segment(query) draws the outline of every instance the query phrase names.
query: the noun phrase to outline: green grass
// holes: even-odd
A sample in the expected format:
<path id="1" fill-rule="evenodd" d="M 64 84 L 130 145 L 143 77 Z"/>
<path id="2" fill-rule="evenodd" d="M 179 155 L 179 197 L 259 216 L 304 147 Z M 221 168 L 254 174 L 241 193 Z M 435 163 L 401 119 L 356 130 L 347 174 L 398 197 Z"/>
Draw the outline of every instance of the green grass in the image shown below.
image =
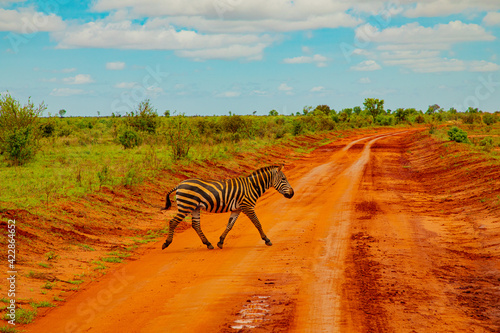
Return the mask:
<path id="1" fill-rule="evenodd" d="M 71 284 L 78 285 L 83 283 L 85 281 L 81 280 L 69 280 L 68 282 Z"/>
<path id="2" fill-rule="evenodd" d="M 122 258 L 126 258 L 131 256 L 131 254 L 130 253 L 126 253 L 115 251 L 113 251 L 108 253 L 109 255 L 118 257 Z"/>
<path id="3" fill-rule="evenodd" d="M 1 327 L 0 328 L 0 333 L 15 333 L 20 332 L 17 329 L 11 326 L 3 326 Z"/>
<path id="4" fill-rule="evenodd" d="M 78 244 L 78 246 L 87 251 L 95 251 L 95 249 L 90 246 L 86 244 Z"/>
<path id="5" fill-rule="evenodd" d="M 41 301 L 37 303 L 35 302 L 30 303 L 31 306 L 36 309 L 37 308 L 54 307 L 56 307 L 56 305 L 51 303 L 47 301 Z"/>
<path id="6" fill-rule="evenodd" d="M 104 257 L 100 259 L 103 260 L 101 261 L 112 263 L 119 263 L 123 262 L 123 259 L 122 258 L 114 257 Z"/>
<path id="7" fill-rule="evenodd" d="M 54 288 L 53 287 L 57 284 L 54 282 L 47 282 L 41 287 L 44 289 L 50 290 Z"/>
<path id="8" fill-rule="evenodd" d="M 33 321 L 37 315 L 37 311 L 35 310 L 29 310 L 22 308 L 17 308 L 15 312 L 15 323 L 22 324 L 28 324 L 32 322 L 34 322 Z M 12 319 L 5 314 L 3 319 L 7 321 Z"/>
<path id="9" fill-rule="evenodd" d="M 91 262 L 93 264 L 97 266 L 92 269 L 94 270 L 102 270 L 100 271 L 107 269 L 108 267 L 102 263 L 102 262 L 98 260 L 95 260 Z"/>

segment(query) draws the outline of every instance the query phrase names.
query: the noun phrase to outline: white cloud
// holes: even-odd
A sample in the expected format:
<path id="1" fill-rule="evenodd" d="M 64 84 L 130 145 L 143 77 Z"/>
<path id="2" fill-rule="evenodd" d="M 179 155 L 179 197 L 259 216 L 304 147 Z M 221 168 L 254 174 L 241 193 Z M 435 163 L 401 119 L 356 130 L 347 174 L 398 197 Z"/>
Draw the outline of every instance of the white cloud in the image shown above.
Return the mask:
<path id="1" fill-rule="evenodd" d="M 364 78 L 360 78 L 358 82 L 362 84 L 367 84 L 371 83 L 371 81 L 369 77 L 362 77 Z"/>
<path id="2" fill-rule="evenodd" d="M 256 45 L 241 45 L 237 44 L 224 47 L 216 48 L 211 48 L 196 50 L 180 50 L 176 51 L 176 54 L 182 57 L 192 58 L 197 61 L 202 61 L 212 59 L 219 59 L 232 60 L 242 58 L 249 61 L 256 60 L 261 60 L 263 56 L 263 51 L 268 44 L 260 43 Z"/>
<path id="3" fill-rule="evenodd" d="M 241 94 L 241 92 L 233 91 L 228 91 L 224 92 L 221 93 L 217 94 L 216 93 L 216 97 L 229 98 L 239 97 Z"/>
<path id="4" fill-rule="evenodd" d="M 114 86 L 115 88 L 126 89 L 130 89 L 134 87 L 137 83 L 135 82 L 121 82 L 119 83 L 118 83 Z"/>
<path id="5" fill-rule="evenodd" d="M 282 61 L 287 64 L 299 64 L 310 63 L 314 63 L 319 67 L 326 67 L 327 65 L 328 58 L 322 55 L 318 54 L 317 54 L 313 56 L 302 56 L 291 58 L 286 58 Z"/>
<path id="6" fill-rule="evenodd" d="M 372 60 L 367 60 L 362 62 L 357 65 L 351 67 L 351 69 L 358 71 L 372 71 L 379 70 L 382 68 L 376 61 Z"/>
<path id="7" fill-rule="evenodd" d="M 495 36 L 485 31 L 484 28 L 476 24 L 466 24 L 460 21 L 453 21 L 446 24 L 438 24 L 433 27 L 424 27 L 416 23 L 411 23 L 398 27 L 392 27 L 380 30 L 369 23 L 355 29 L 356 38 L 361 41 L 378 43 L 383 44 L 391 44 L 410 45 L 411 48 L 416 47 L 423 49 L 437 49 L 450 48 L 452 44 L 461 42 L 480 41 L 491 41 L 495 40 Z"/>
<path id="8" fill-rule="evenodd" d="M 425 1 L 414 1 L 416 6 L 412 6 L 403 14 L 408 17 L 436 17 L 462 13 L 487 11 L 500 9 L 500 2 L 495 0 L 429 0 Z"/>
<path id="9" fill-rule="evenodd" d="M 322 86 L 316 86 L 318 87 L 314 87 L 309 91 L 312 92 L 320 92 L 324 90 L 325 88 Z"/>
<path id="10" fill-rule="evenodd" d="M 500 70 L 500 66 L 498 64 L 490 62 L 484 61 L 486 60 L 483 60 L 479 61 L 472 61 L 468 63 L 469 69 L 470 71 L 477 72 L 483 72 L 496 71 Z"/>
<path id="11" fill-rule="evenodd" d="M 107 12 L 113 10 L 129 10 L 131 15 L 138 17 L 153 17 L 166 16 L 170 18 L 168 23 L 204 32 L 226 33 L 230 31 L 234 33 L 272 31 L 276 32 L 306 30 L 313 30 L 322 28 L 351 27 L 358 25 L 361 21 L 346 13 L 351 6 L 349 3 L 324 0 L 269 1 L 265 0 L 243 1 L 228 1 L 200 0 L 187 2 L 180 0 L 100 0 L 95 2 L 93 9 L 100 12 Z"/>
<path id="12" fill-rule="evenodd" d="M 497 38 L 477 24 L 467 24 L 460 21 L 453 21 L 446 24 L 438 24 L 432 27 L 424 27 L 417 23 L 412 23 L 397 27 L 392 27 L 381 30 L 369 24 L 357 28 L 355 32 L 357 37 L 367 42 L 376 43 L 375 49 L 359 53 L 371 58 L 368 62 L 379 60 L 385 65 L 405 67 L 415 72 L 427 72 L 472 71 L 492 71 L 497 69 L 496 64 L 488 62 L 474 62 L 457 59 L 452 51 L 452 46 L 459 43 L 482 41 L 493 41 Z M 351 68 L 357 70 L 369 70 L 369 63 L 365 62 Z M 443 51 L 447 51 L 447 58 L 442 55 Z"/>
<path id="13" fill-rule="evenodd" d="M 260 60 L 263 56 L 263 50 L 276 39 L 268 35 L 238 34 L 201 34 L 195 31 L 177 30 L 171 26 L 167 25 L 164 19 L 156 18 L 147 20 L 143 25 L 134 23 L 130 21 L 110 22 L 103 20 L 70 27 L 66 30 L 52 34 L 58 42 L 58 48 L 102 48 L 159 50 L 175 50 L 178 56 L 192 58 L 199 61 L 210 59 L 225 59 L 232 60 L 240 58 L 247 60 Z"/>
<path id="14" fill-rule="evenodd" d="M 87 92 L 86 91 L 81 89 L 61 88 L 55 88 L 51 91 L 50 95 L 58 97 L 63 97 L 75 95 L 80 95 L 87 94 Z"/>
<path id="15" fill-rule="evenodd" d="M 483 19 L 483 23 L 490 26 L 500 25 L 500 12 L 488 12 L 484 18 Z"/>
<path id="16" fill-rule="evenodd" d="M 302 46 L 301 50 L 302 50 L 303 53 L 308 54 L 312 54 L 312 49 L 310 47 L 306 46 Z"/>
<path id="17" fill-rule="evenodd" d="M 15 10 L 9 10 L 0 8 L 0 31 L 8 31 L 23 34 L 28 34 L 40 32 L 55 31 L 59 31 L 65 29 L 65 24 L 61 18 L 53 14 L 48 15 L 44 13 L 35 11 L 35 9 L 31 7 L 21 8 Z"/>
<path id="18" fill-rule="evenodd" d="M 106 69 L 109 70 L 123 70 L 125 67 L 125 63 L 123 62 L 107 62 L 106 65 Z"/>
<path id="19" fill-rule="evenodd" d="M 64 78 L 63 81 L 64 83 L 69 84 L 86 84 L 94 82 L 94 81 L 89 74 L 77 74 L 76 76 L 72 77 Z"/>
<path id="20" fill-rule="evenodd" d="M 283 91 L 289 91 L 293 90 L 293 87 L 288 86 L 286 83 L 282 83 L 278 88 L 278 90 Z"/>
<path id="21" fill-rule="evenodd" d="M 347 12 L 353 6 L 347 2 L 335 2 L 324 0 L 269 1 L 265 0 L 245 1 L 209 0 L 184 1 L 176 0 L 95 0 L 91 10 L 109 14 L 105 18 L 83 24 L 75 21 L 71 22 L 68 28 L 52 34 L 53 39 L 58 43 L 57 48 L 94 48 L 174 50 L 178 56 L 191 58 L 198 61 L 209 59 L 226 59 L 262 60 L 264 49 L 283 37 L 278 33 L 292 31 L 312 31 L 323 28 L 354 27 L 363 22 Z M 326 66 L 326 61 L 314 61 L 318 67 Z"/>

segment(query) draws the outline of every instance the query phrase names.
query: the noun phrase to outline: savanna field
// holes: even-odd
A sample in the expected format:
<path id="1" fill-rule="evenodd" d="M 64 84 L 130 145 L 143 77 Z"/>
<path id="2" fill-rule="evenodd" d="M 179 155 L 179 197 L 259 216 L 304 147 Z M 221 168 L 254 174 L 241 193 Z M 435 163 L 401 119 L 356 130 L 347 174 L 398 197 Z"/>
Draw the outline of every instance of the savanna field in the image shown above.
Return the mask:
<path id="1" fill-rule="evenodd" d="M 417 215 L 425 211 L 421 206 L 432 201 L 432 215 L 467 214 L 459 209 L 465 207 L 478 214 L 489 214 L 483 223 L 471 227 L 476 238 L 484 237 L 482 253 L 463 254 L 471 249 L 449 245 L 444 252 L 466 257 L 460 269 L 481 261 L 499 260 L 497 216 L 500 212 L 500 115 L 487 113 L 471 108 L 465 112 L 441 109 L 437 104 L 426 110 L 407 109 L 385 110 L 383 100 L 366 98 L 362 106 L 339 110 L 323 105 L 307 107 L 292 115 L 281 115 L 273 109 L 266 115 L 188 116 L 175 112 L 156 110 L 148 99 L 140 103 L 132 113 L 107 117 L 65 117 L 64 112 L 50 116 L 45 114 L 46 105 L 21 102 L 9 95 L 2 95 L 0 117 L 0 222 L 2 226 L 1 246 L 6 250 L 11 243 L 10 221 L 15 221 L 15 261 L 4 249 L 0 253 L 1 262 L 14 264 L 16 272 L 16 326 L 2 324 L 1 332 L 19 332 L 55 308 L 62 307 L 77 294 L 152 250 L 152 245 L 165 237 L 169 220 L 176 211 L 160 212 L 167 191 L 182 180 L 194 177 L 220 179 L 248 175 L 254 170 L 267 165 L 284 164 L 287 175 L 298 184 L 300 167 L 315 155 L 342 154 L 341 145 L 356 139 L 381 136 L 381 140 L 364 146 L 373 151 L 388 149 L 386 155 L 368 161 L 361 174 L 362 186 L 372 191 L 383 184 L 368 180 L 394 171 L 386 171 L 398 167 L 396 180 L 387 187 L 411 199 L 397 203 Z M 352 244 L 347 251 L 347 276 L 365 276 L 346 297 L 351 300 L 360 295 L 365 304 L 350 304 L 356 315 L 345 322 L 354 323 L 361 313 L 369 313 L 360 321 L 367 327 L 388 324 L 374 318 L 378 315 L 391 319 L 391 312 L 382 299 L 403 297 L 400 302 L 411 302 L 411 296 L 396 290 L 399 276 L 384 277 L 383 270 L 393 264 L 391 257 L 378 258 L 372 247 L 378 246 L 383 253 L 390 250 L 384 247 L 381 233 L 370 234 L 370 226 L 366 225 L 352 232 Z M 499 277 L 493 264 L 477 281 L 467 280 L 455 290 L 469 291 L 457 303 L 471 310 L 464 316 L 486 331 L 495 331 L 500 323 L 493 280 Z M 357 197 L 353 208 L 361 226 L 367 218 L 388 211 L 382 198 L 374 197 Z M 278 299 L 281 303 L 281 315 L 268 322 L 285 332 L 291 328 L 281 323 L 301 309 L 300 303 L 285 309 L 283 304 L 295 304 L 293 299 Z M 439 266 L 436 280 L 459 284 L 460 277 L 445 272 L 447 263 Z M 2 284 L 0 305 L 5 321 L 9 320 L 8 285 Z M 390 160 L 386 170 L 367 178 L 367 170 L 374 170 L 383 157 Z M 438 235 L 446 232 L 445 242 L 454 242 L 453 230 L 440 227 L 427 228 Z M 402 181 L 415 184 L 415 193 L 426 192 L 428 197 L 413 197 L 403 188 Z M 464 245 L 469 242 L 470 226 L 456 226 Z M 189 216 L 177 229 L 175 233 L 187 234 L 191 224 Z M 362 156 L 362 144 L 353 144 L 347 156 Z M 384 135 L 401 135 L 408 132 L 401 140 L 385 139 Z M 333 164 L 342 166 L 348 159 L 339 157 Z M 379 292 L 384 284 L 392 284 L 391 291 Z M 4 281 L 9 274 L 3 269 L 0 275 Z M 437 243 L 440 236 L 428 241 Z M 221 331 L 230 330 L 226 324 Z"/>

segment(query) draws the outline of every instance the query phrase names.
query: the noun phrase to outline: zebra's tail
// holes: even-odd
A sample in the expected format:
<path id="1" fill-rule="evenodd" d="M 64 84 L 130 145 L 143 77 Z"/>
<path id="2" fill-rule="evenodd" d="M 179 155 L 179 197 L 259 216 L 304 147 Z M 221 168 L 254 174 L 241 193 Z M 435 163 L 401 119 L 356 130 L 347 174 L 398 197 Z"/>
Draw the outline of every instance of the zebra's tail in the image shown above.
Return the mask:
<path id="1" fill-rule="evenodd" d="M 165 207 L 160 210 L 168 210 L 171 206 L 170 198 L 169 197 L 172 192 L 176 191 L 178 187 L 177 186 L 175 187 L 169 191 L 166 195 L 166 202 Z"/>

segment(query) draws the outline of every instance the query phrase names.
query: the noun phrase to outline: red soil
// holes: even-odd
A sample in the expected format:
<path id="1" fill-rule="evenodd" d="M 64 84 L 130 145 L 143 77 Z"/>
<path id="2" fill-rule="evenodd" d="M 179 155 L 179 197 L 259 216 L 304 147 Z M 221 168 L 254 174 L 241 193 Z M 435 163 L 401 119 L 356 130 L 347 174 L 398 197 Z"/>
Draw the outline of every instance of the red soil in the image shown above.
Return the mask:
<path id="1" fill-rule="evenodd" d="M 296 195 L 289 201 L 272 189 L 258 202 L 256 212 L 274 246 L 266 247 L 249 220 L 242 215 L 226 240 L 224 249 L 207 250 L 193 230 L 177 231 L 170 248 L 160 251 L 163 238 L 139 248 L 128 262 L 116 265 L 96 281 L 85 285 L 51 310 L 44 312 L 31 324 L 22 326 L 28 332 L 473 332 L 498 332 L 500 328 L 500 218 L 500 174 L 498 166 L 482 155 L 468 152 L 458 144 L 440 143 L 416 131 L 393 130 L 343 139 L 321 147 L 304 157 L 293 159 L 291 150 L 272 150 L 267 157 L 258 156 L 226 171 L 229 176 L 246 174 L 257 164 L 264 165 L 277 160 L 287 161 L 285 171 Z M 56 227 L 42 216 L 23 211 L 9 211 L 1 214 L 28 222 L 19 236 L 22 249 L 33 246 L 30 256 L 25 257 L 25 267 L 42 260 L 48 246 L 64 246 L 69 248 L 57 261 L 50 272 L 65 281 L 81 271 L 89 271 L 87 256 L 96 254 L 68 242 L 89 244 L 100 251 L 123 247 L 123 237 L 161 227 L 176 212 L 160 213 L 169 179 L 162 179 L 130 190 L 106 190 L 87 199 L 59 204 L 63 213 Z M 216 241 L 228 222 L 228 214 L 202 214 L 202 227 L 209 240 Z M 185 166 L 184 173 L 214 178 L 214 174 L 196 165 Z M 62 236 L 45 239 L 41 231 Z M 59 293 L 65 284 L 58 281 Z M 75 228 L 63 224 L 68 219 Z M 22 278 L 28 285 L 32 279 Z"/>

